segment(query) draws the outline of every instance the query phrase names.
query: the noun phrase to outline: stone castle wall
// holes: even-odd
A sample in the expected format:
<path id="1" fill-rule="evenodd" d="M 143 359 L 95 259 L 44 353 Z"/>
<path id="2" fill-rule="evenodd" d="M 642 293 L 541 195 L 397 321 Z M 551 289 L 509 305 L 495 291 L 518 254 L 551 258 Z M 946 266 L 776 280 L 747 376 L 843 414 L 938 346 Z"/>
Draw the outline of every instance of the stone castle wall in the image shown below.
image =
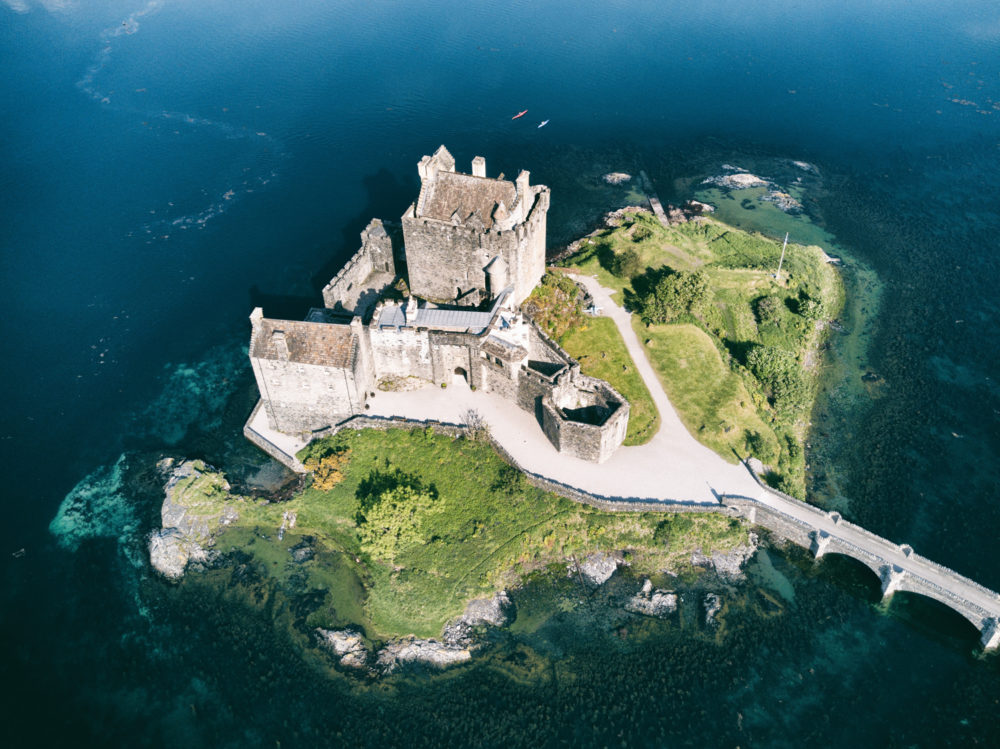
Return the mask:
<path id="1" fill-rule="evenodd" d="M 374 272 L 395 277 L 396 271 L 393 243 L 389 231 L 380 219 L 373 219 L 361 234 L 362 246 L 325 287 L 322 292 L 325 307 L 337 311 L 353 312 L 359 302 L 367 302 L 372 300 L 364 298 L 366 294 L 373 299 L 382 293 L 386 288 L 368 288 L 367 283 Z"/>
<path id="2" fill-rule="evenodd" d="M 521 304 L 545 273 L 545 242 L 549 193 L 548 188 L 539 186 L 534 189 L 534 203 L 525 222 L 505 231 L 483 229 L 418 217 L 414 203 L 402 217 L 410 290 L 416 296 L 438 302 L 455 302 L 475 305 L 498 294 L 502 289 L 491 289 L 486 267 L 494 258 L 501 257 L 507 265 L 507 283 L 514 285 L 513 303 Z"/>
<path id="3" fill-rule="evenodd" d="M 354 369 L 330 367 L 267 359 L 252 359 L 252 364 L 265 405 L 269 425 L 272 429 L 290 434 L 311 432 L 325 428 L 363 409 L 370 380 L 357 364 Z"/>
<path id="4" fill-rule="evenodd" d="M 518 234 L 516 248 L 508 246 L 508 254 L 503 256 L 509 267 L 510 280 L 515 287 L 513 302 L 519 304 L 524 301 L 541 279 L 545 272 L 547 219 L 550 197 L 549 188 L 542 186 L 536 186 L 533 204 L 525 222 L 515 228 Z"/>
<path id="5" fill-rule="evenodd" d="M 542 427 L 548 439 L 562 453 L 566 453 L 587 461 L 600 463 L 606 461 L 623 442 L 626 434 L 630 408 L 627 401 L 602 381 L 572 372 L 573 378 L 563 375 L 558 386 L 542 398 Z M 603 423 L 593 424 L 567 418 L 557 403 L 561 391 L 571 389 L 600 390 L 614 407 L 611 413 Z"/>
<path id="6" fill-rule="evenodd" d="M 471 228 L 415 217 L 410 211 L 402 218 L 410 291 L 418 297 L 441 303 L 455 302 L 459 296 L 478 289 L 481 293 L 464 296 L 458 301 L 475 306 L 485 299 L 486 275 L 484 269 L 492 256 L 480 244 L 480 233 Z"/>
<path id="7" fill-rule="evenodd" d="M 398 328 L 380 328 L 373 322 L 367 330 L 371 348 L 374 370 L 378 378 L 395 377 L 403 378 L 411 376 L 430 381 L 434 381 L 434 372 L 429 331 L 425 328 L 406 327 Z"/>

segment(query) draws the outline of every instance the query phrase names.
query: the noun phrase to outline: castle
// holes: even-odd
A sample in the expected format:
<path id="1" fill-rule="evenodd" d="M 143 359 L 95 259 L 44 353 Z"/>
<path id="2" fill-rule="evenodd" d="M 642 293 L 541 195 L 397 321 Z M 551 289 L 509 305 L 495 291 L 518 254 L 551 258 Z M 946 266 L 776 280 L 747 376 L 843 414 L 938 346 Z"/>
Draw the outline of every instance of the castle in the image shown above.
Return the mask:
<path id="1" fill-rule="evenodd" d="M 323 290 L 324 308 L 311 310 L 304 321 L 268 319 L 258 307 L 251 314 L 252 331 L 249 355 L 261 398 L 268 430 L 305 439 L 333 431 L 346 420 L 362 414 L 377 390 L 423 382 L 440 386 L 467 387 L 499 395 L 534 415 L 556 450 L 597 463 L 608 459 L 625 438 L 630 404 L 606 382 L 581 373 L 579 364 L 520 311 L 520 305 L 544 275 L 546 219 L 550 196 L 548 187 L 530 184 L 530 173 L 521 170 L 515 181 L 487 177 L 484 157 L 473 158 L 471 175 L 455 171 L 455 160 L 443 145 L 431 156 L 424 156 L 417 166 L 422 185 L 417 200 L 404 212 L 400 225 L 373 219 L 361 236 L 361 248 Z"/>

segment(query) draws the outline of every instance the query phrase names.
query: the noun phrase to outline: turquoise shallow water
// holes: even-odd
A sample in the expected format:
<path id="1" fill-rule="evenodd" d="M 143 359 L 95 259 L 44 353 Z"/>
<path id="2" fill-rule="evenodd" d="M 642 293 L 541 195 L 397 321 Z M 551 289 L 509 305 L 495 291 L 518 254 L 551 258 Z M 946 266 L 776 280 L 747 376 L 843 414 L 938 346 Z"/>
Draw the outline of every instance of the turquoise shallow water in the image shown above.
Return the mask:
<path id="1" fill-rule="evenodd" d="M 354 247 L 370 216 L 398 217 L 417 192 L 416 161 L 443 141 L 461 162 L 483 153 L 492 174 L 525 168 L 553 190 L 549 245 L 557 247 L 589 229 L 613 197 L 595 186 L 602 172 L 647 170 L 664 201 L 679 197 L 721 164 L 796 158 L 820 165 L 824 185 L 807 207 L 843 247 L 875 270 L 886 286 L 865 369 L 883 378 L 877 388 L 841 387 L 818 416 L 811 458 L 818 495 L 840 494 L 851 518 L 997 589 L 999 393 L 995 378 L 997 336 L 1000 14 L 992 3 L 773 4 L 766 9 L 722 1 L 669 10 L 656 3 L 328 3 L 114 2 L 79 4 L 7 0 L 0 10 L 3 214 L 0 230 L 0 319 L 7 349 L 0 377 L 9 396 L 0 428 L 3 599 L 0 610 L 8 698 L 0 708 L 13 745 L 485 744 L 918 745 L 998 744 L 998 659 L 978 657 L 972 628 L 937 605 L 901 595 L 887 611 L 877 608 L 874 581 L 851 563 L 771 553 L 745 587 L 732 591 L 722 634 L 676 621 L 621 635 L 574 606 L 545 626 L 501 647 L 481 664 L 438 679 L 416 676 L 375 688 L 348 687 L 302 656 L 272 618 L 211 590 L 168 589 L 147 574 L 141 540 L 155 518 L 155 497 L 122 482 L 150 451 L 169 449 L 255 470 L 236 430 L 253 397 L 243 349 L 251 305 L 290 314 L 305 307 Z M 522 594 L 525 611 L 573 596 L 543 579 Z"/>

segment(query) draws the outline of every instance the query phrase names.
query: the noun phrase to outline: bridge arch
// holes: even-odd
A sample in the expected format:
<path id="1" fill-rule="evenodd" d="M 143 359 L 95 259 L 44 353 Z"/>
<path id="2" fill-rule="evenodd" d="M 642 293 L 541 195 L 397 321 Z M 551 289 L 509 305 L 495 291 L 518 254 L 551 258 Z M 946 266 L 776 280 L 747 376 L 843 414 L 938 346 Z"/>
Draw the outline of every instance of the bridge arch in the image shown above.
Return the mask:
<path id="1" fill-rule="evenodd" d="M 926 591 L 904 590 L 897 590 L 895 594 L 885 600 L 883 611 L 894 618 L 900 619 L 932 636 L 958 640 L 970 644 L 977 640 L 985 647 L 989 638 L 989 627 L 984 625 L 984 621 L 976 621 L 967 613 L 938 596 L 928 595 Z"/>
<path id="2" fill-rule="evenodd" d="M 839 577 L 843 575 L 850 576 L 855 572 L 858 583 L 870 587 L 872 596 L 876 602 L 883 597 L 883 583 L 879 569 L 866 560 L 860 559 L 856 556 L 840 550 L 827 550 L 815 556 L 817 563 L 821 563 L 825 560 L 829 561 L 836 568 L 830 571 Z"/>
<path id="3" fill-rule="evenodd" d="M 956 612 L 973 625 L 981 633 L 987 625 L 990 618 L 981 611 L 976 610 L 967 605 L 963 605 L 957 601 L 945 591 L 936 587 L 928 585 L 910 576 L 905 576 L 899 582 L 895 591 L 924 597 L 935 601 Z"/>

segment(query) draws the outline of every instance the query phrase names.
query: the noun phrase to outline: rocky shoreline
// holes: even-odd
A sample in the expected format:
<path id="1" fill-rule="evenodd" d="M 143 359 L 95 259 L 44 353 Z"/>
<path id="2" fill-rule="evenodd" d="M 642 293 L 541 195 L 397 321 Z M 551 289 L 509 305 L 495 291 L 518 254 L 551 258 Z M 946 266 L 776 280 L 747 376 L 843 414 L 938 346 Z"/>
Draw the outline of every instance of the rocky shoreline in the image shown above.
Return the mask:
<path id="1" fill-rule="evenodd" d="M 156 465 L 163 482 L 163 499 L 160 511 L 161 527 L 147 537 L 150 565 L 169 581 L 178 582 L 188 570 L 217 566 L 221 558 L 213 548 L 219 533 L 240 520 L 241 512 L 247 512 L 247 498 L 234 494 L 224 476 L 202 461 L 165 458 Z M 446 668 L 468 662 L 503 630 L 514 622 L 518 611 L 507 590 L 468 602 L 462 615 L 444 625 L 440 638 L 397 637 L 375 647 L 356 626 L 337 630 L 318 627 L 313 630 L 314 643 L 345 670 L 376 679 L 410 668 Z M 676 588 L 656 587 L 650 577 L 643 577 L 639 589 L 629 588 L 629 578 L 624 578 L 611 589 L 606 585 L 621 568 L 630 566 L 629 554 L 623 551 L 604 551 L 566 559 L 565 574 L 591 595 L 602 589 L 609 611 L 664 619 L 676 615 L 684 598 Z M 743 579 L 743 568 L 755 553 L 760 541 L 754 532 L 747 532 L 747 543 L 726 553 L 694 551 L 689 558 L 691 566 L 709 574 L 724 585 Z M 710 592 L 699 597 L 705 627 L 714 627 L 723 603 L 719 593 Z M 317 554 L 309 538 L 289 548 L 293 561 L 300 564 L 310 560 Z M 296 525 L 295 513 L 286 511 L 281 516 L 281 526 L 275 529 L 278 540 Z M 677 579 L 677 573 L 660 569 L 659 576 Z"/>
<path id="2" fill-rule="evenodd" d="M 161 529 L 152 532 L 148 540 L 150 563 L 163 576 L 172 580 L 179 580 L 191 564 L 207 564 L 214 560 L 216 554 L 212 550 L 216 536 L 221 530 L 239 519 L 237 505 L 242 498 L 229 494 L 232 488 L 222 475 L 200 460 L 178 460 L 166 458 L 157 463 L 157 468 L 166 480 L 164 487 L 164 498 L 161 508 Z M 221 492 L 233 499 L 220 504 L 216 499 Z"/>

